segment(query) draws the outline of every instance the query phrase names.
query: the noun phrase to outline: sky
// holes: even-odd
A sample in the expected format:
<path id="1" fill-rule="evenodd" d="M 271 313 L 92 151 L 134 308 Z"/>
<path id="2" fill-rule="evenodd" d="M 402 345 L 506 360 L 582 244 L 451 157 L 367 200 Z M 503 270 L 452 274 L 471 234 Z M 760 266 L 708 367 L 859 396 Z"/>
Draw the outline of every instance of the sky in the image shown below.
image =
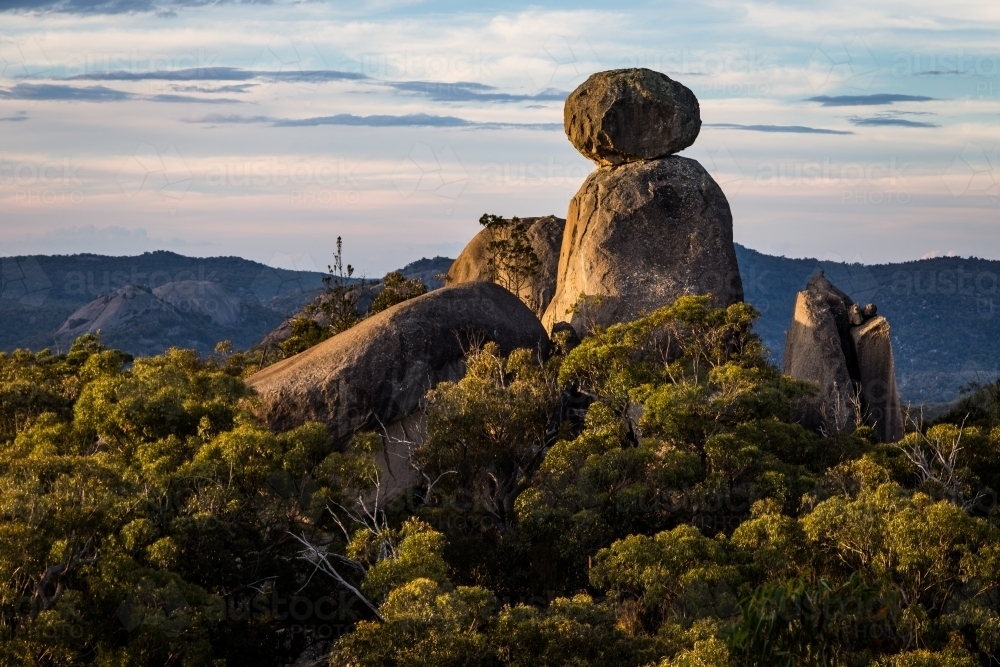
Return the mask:
<path id="1" fill-rule="evenodd" d="M 565 216 L 569 200 L 595 166 L 572 148 L 562 129 L 562 102 L 591 72 L 648 66 L 690 87 L 700 100 L 703 125 L 699 139 L 681 154 L 700 161 L 724 189 L 733 211 L 735 241 L 765 253 L 877 264 L 950 254 L 1000 259 L 1000 3 L 977 0 L 743 2 L 480 3 L 389 0 L 232 2 L 201 0 L 0 0 L 0 255 L 91 253 L 126 255 L 162 248 L 193 256 L 236 255 L 287 268 L 325 270 L 340 235 L 346 259 L 371 278 L 425 256 L 455 256 L 477 231 L 480 214 Z"/>

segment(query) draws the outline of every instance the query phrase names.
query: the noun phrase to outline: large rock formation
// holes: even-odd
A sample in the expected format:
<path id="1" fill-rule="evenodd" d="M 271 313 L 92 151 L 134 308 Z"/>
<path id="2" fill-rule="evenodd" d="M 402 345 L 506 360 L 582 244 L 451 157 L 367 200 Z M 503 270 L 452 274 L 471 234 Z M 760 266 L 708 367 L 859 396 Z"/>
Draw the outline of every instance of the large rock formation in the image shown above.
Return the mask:
<path id="1" fill-rule="evenodd" d="M 802 417 L 804 425 L 829 433 L 849 432 L 862 423 L 873 426 L 883 441 L 892 443 L 903 436 L 903 421 L 896 381 L 889 327 L 884 317 L 877 315 L 873 303 L 860 308 L 848 295 L 837 288 L 820 272 L 810 280 L 805 289 L 798 293 L 792 323 L 786 334 L 784 370 L 787 375 L 817 384 L 820 392 L 803 408 Z"/>
<path id="2" fill-rule="evenodd" d="M 803 411 L 803 423 L 809 428 L 831 432 L 853 430 L 859 420 L 855 382 L 849 368 L 842 331 L 846 334 L 848 309 L 853 303 L 848 296 L 836 288 L 820 273 L 810 280 L 805 290 L 798 293 L 790 326 L 787 332 L 784 359 L 784 372 L 793 377 L 810 381 L 818 385 L 819 393 Z"/>
<path id="3" fill-rule="evenodd" d="M 169 326 L 183 322 L 183 317 L 175 307 L 157 297 L 149 289 L 130 285 L 123 287 L 86 304 L 70 315 L 53 336 L 57 344 L 62 350 L 68 348 L 76 338 L 85 334 L 101 331 L 105 332 L 156 325 Z"/>
<path id="4" fill-rule="evenodd" d="M 182 312 L 196 313 L 208 316 L 215 323 L 224 326 L 231 326 L 237 324 L 244 310 L 244 303 L 220 283 L 208 281 L 187 280 L 168 283 L 152 290 L 152 294 L 175 307 Z"/>
<path id="5" fill-rule="evenodd" d="M 883 316 L 875 316 L 851 330 L 851 338 L 857 357 L 862 397 L 866 421 L 875 427 L 884 442 L 893 442 L 902 438 L 905 430 L 895 375 L 895 367 L 892 349 L 889 324 Z"/>
<path id="6" fill-rule="evenodd" d="M 585 181 L 570 203 L 562 245 L 555 294 L 542 320 L 549 331 L 561 322 L 569 322 L 581 336 L 595 325 L 604 326 L 633 319 L 688 294 L 712 293 L 715 305 L 723 307 L 743 299 L 743 291 L 733 243 L 732 216 L 726 197 L 712 177 L 695 160 L 669 155 L 693 143 L 700 127 L 698 104 L 690 90 L 662 75 L 643 68 L 596 73 L 568 97 L 565 108 L 565 130 L 573 145 L 600 165 Z"/>
<path id="7" fill-rule="evenodd" d="M 515 295 L 492 283 L 474 282 L 440 289 L 397 305 L 368 318 L 356 326 L 304 352 L 269 367 L 251 377 L 247 382 L 259 392 L 261 416 L 272 429 L 283 431 L 311 420 L 325 423 L 337 444 L 343 444 L 357 431 L 382 425 L 388 426 L 414 413 L 427 390 L 442 381 L 460 379 L 464 373 L 464 358 L 470 346 L 494 340 L 505 354 L 517 348 L 534 348 L 546 354 L 549 340 L 538 319 Z"/>
<path id="8" fill-rule="evenodd" d="M 528 280 L 520 296 L 531 305 L 540 319 L 554 296 L 563 234 L 566 220 L 551 216 L 521 218 L 533 250 L 540 262 L 538 272 Z M 494 277 L 488 265 L 490 258 L 489 247 L 494 231 L 488 228 L 478 233 L 465 247 L 448 271 L 448 284 L 454 285 L 476 281 L 493 281 Z"/>
<path id="9" fill-rule="evenodd" d="M 559 321 L 567 321 L 582 335 L 591 324 L 605 325 L 631 320 L 687 294 L 713 293 L 715 304 L 722 307 L 741 300 L 743 292 L 733 244 L 731 211 L 722 190 L 696 160 L 673 156 L 659 160 L 631 163 L 615 168 L 602 168 L 591 174 L 570 203 L 560 260 L 556 293 L 542 320 L 549 330 Z M 581 304 L 581 295 L 591 296 Z"/>
<path id="10" fill-rule="evenodd" d="M 564 108 L 564 126 L 568 138 L 583 155 L 603 166 L 663 157 L 676 153 L 693 144 L 699 133 L 701 124 L 699 103 L 692 91 L 663 74 L 644 68 L 598 72 L 590 77 L 567 98 Z"/>

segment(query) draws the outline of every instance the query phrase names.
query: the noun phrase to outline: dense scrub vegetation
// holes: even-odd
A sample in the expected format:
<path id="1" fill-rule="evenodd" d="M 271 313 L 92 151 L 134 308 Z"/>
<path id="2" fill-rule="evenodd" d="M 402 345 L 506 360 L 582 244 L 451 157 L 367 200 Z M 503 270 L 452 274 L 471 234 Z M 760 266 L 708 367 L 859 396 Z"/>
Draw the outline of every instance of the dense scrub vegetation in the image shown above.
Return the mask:
<path id="1" fill-rule="evenodd" d="M 994 489 L 1000 488 L 1000 426 L 995 402 L 981 401 L 974 419 L 955 413 L 942 422 L 913 429 L 901 444 L 882 444 L 868 428 L 821 437 L 796 424 L 796 406 L 810 388 L 779 374 L 750 330 L 757 313 L 743 303 L 716 311 L 701 297 L 688 297 L 634 322 L 600 330 L 575 347 L 563 337 L 548 360 L 522 349 L 503 359 L 491 344 L 471 352 L 465 379 L 438 386 L 426 396 L 427 441 L 410 452 L 422 484 L 403 493 L 391 486 L 374 461 L 383 439 L 360 433 L 347 451 L 332 451 L 324 427 L 313 423 L 276 436 L 253 417 L 254 398 L 229 361 L 179 350 L 135 360 L 84 337 L 65 355 L 20 352 L 0 356 L 0 663 L 15 665 L 276 665 L 329 654 L 332 665 L 382 666 L 453 665 L 766 665 L 963 666 L 995 664 L 1000 646 L 1000 534 Z"/>

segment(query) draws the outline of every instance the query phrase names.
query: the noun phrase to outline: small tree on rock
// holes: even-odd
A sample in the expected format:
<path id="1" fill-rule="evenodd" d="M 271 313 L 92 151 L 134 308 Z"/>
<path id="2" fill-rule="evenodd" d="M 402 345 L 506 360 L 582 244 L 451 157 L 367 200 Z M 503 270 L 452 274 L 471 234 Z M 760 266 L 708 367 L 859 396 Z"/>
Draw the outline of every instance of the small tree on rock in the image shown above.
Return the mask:
<path id="1" fill-rule="evenodd" d="M 488 256 L 487 265 L 493 281 L 519 297 L 530 308 L 535 309 L 534 295 L 525 292 L 541 265 L 527 235 L 527 228 L 518 217 L 506 219 L 499 215 L 483 214 L 478 222 L 491 232 L 491 239 L 487 247 Z"/>

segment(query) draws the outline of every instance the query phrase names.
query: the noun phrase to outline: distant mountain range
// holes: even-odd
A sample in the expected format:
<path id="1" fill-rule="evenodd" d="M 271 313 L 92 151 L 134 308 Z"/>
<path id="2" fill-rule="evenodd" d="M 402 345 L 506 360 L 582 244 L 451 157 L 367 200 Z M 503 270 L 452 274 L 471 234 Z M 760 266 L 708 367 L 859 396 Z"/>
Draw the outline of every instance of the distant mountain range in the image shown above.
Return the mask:
<path id="1" fill-rule="evenodd" d="M 230 339 L 237 348 L 248 348 L 322 292 L 322 273 L 280 270 L 237 257 L 196 258 L 161 251 L 130 257 L 90 255 L 0 257 L 0 350 L 53 348 L 64 351 L 76 336 L 99 325 L 105 343 L 135 354 L 156 354 L 170 346 L 189 347 L 207 354 L 219 340 Z M 874 302 L 891 323 L 901 393 L 906 402 L 933 403 L 953 400 L 963 384 L 1000 377 L 1000 261 L 946 257 L 883 265 L 866 265 L 770 256 L 736 244 L 746 299 L 763 313 L 757 329 L 779 365 L 796 293 L 818 269 L 860 303 Z M 420 259 L 401 269 L 405 276 L 422 278 L 431 287 L 439 286 L 436 276 L 447 271 L 451 258 Z"/>
<path id="2" fill-rule="evenodd" d="M 130 257 L 117 257 L 86 254 L 63 256 L 25 256 L 0 258 L 0 350 L 52 348 L 64 352 L 78 335 L 101 328 L 104 343 L 137 355 L 155 355 L 172 346 L 188 347 L 208 354 L 220 340 L 230 339 L 236 348 L 248 348 L 321 293 L 323 273 L 278 269 L 237 257 L 192 258 L 163 250 Z M 450 258 L 423 259 L 402 270 L 432 282 L 435 271 L 450 266 Z"/>

